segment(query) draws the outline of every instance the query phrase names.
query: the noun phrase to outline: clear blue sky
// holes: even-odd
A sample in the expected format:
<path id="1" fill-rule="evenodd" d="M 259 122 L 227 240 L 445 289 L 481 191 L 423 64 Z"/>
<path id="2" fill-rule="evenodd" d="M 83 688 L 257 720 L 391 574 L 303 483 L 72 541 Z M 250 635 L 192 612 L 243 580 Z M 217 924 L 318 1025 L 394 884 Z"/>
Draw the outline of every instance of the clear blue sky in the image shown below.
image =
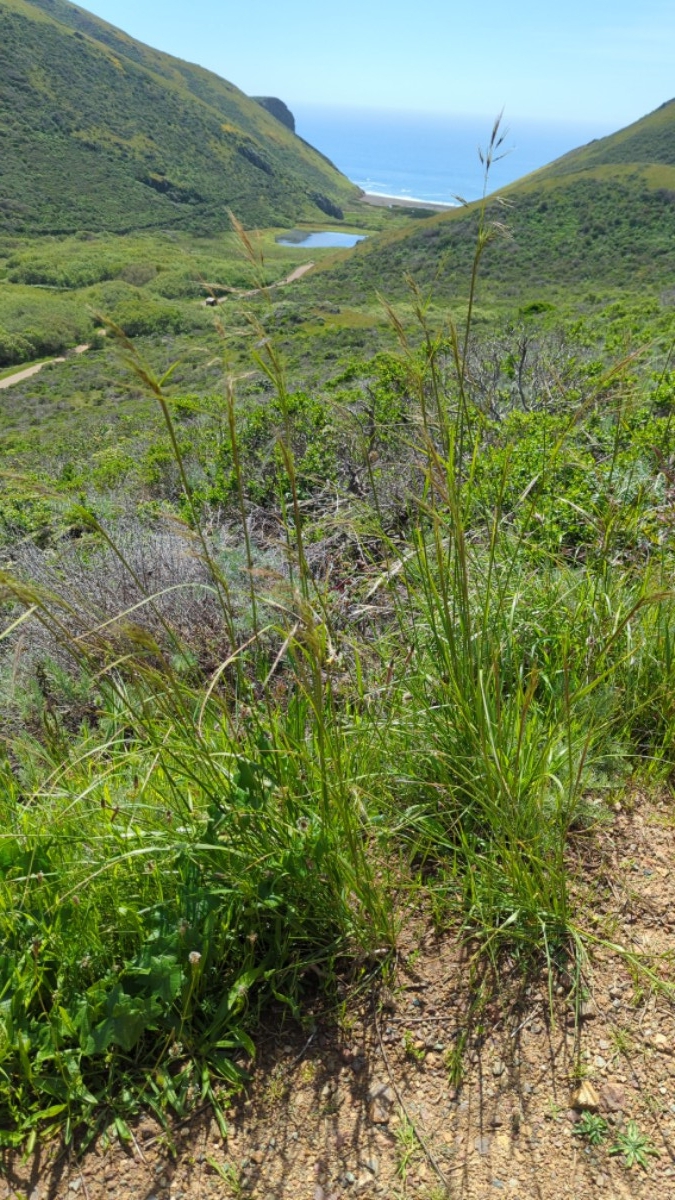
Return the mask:
<path id="1" fill-rule="evenodd" d="M 531 117 L 620 125 L 639 117 L 675 95 L 675 0 L 482 0 L 344 0 L 332 5 L 323 0 L 106 0 L 89 0 L 85 7 L 151 45 L 214 70 L 250 94 L 276 94 L 291 104 L 329 104 L 431 112 L 493 115 L 505 105 L 508 117 Z"/>

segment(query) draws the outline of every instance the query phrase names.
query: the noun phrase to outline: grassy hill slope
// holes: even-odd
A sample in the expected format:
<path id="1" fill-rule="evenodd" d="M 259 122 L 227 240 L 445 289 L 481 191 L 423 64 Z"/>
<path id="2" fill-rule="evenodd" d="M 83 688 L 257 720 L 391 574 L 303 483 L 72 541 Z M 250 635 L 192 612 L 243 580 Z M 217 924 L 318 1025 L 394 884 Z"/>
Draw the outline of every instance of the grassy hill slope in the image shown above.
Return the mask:
<path id="1" fill-rule="evenodd" d="M 248 225 L 290 224 L 303 216 L 337 215 L 340 205 L 356 194 L 353 186 L 320 155 L 236 87 L 212 73 L 145 46 L 92 15 L 61 0 L 0 0 L 0 232 L 65 233 L 84 229 L 123 232 L 131 229 L 180 227 L 200 231 L 228 227 L 228 206 Z"/>
<path id="2" fill-rule="evenodd" d="M 512 185 L 488 201 L 488 219 L 499 224 L 505 236 L 497 238 L 486 250 L 480 275 L 493 296 L 512 303 L 556 295 L 561 289 L 598 288 L 663 288 L 671 285 L 675 274 L 675 100 L 626 129 L 580 148 Z M 391 295 L 402 294 L 406 272 L 440 296 L 456 295 L 467 288 L 475 245 L 479 205 L 473 204 L 372 242 L 361 243 L 350 260 L 338 266 L 330 277 L 335 298 L 371 294 L 376 287 Z M 321 287 L 319 276 L 306 286 Z"/>

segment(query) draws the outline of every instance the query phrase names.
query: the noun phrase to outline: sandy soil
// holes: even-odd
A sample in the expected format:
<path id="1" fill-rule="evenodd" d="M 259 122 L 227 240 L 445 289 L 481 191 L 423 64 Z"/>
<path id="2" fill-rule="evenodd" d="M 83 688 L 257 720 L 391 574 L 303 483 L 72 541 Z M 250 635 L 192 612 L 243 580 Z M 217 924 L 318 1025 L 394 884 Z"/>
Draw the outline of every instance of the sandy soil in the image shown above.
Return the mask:
<path id="1" fill-rule="evenodd" d="M 499 980 L 480 974 L 452 930 L 438 936 L 419 915 L 406 925 L 393 978 L 375 994 L 349 994 L 333 1013 L 309 1006 L 302 1029 L 281 1012 L 272 1015 L 258 1038 L 259 1053 L 248 1088 L 228 1113 L 229 1133 L 225 1140 L 207 1111 L 172 1132 L 173 1148 L 154 1120 L 139 1121 L 132 1145 L 93 1150 L 79 1164 L 55 1148 L 26 1164 L 6 1159 L 0 1199 L 28 1197 L 32 1200 L 186 1200 L 250 1196 L 260 1200 L 340 1200 L 344 1197 L 479 1200 L 501 1196 L 514 1200 L 675 1200 L 675 1014 L 672 1001 L 640 978 L 618 954 L 599 944 L 587 972 L 588 997 L 578 1025 L 568 1001 L 569 979 L 556 975 L 551 998 L 546 974 L 524 983 L 516 964 L 503 963 Z M 599 937 L 624 945 L 667 978 L 675 945 L 675 806 L 670 796 L 653 804 L 639 798 L 608 825 L 572 847 L 581 887 L 594 897 L 588 916 Z M 608 1129 L 604 1145 L 594 1149 L 578 1131 L 577 1089 L 581 1080 L 591 1084 Z M 647 1172 L 608 1153 L 615 1137 L 633 1118 L 659 1154 L 648 1158 Z"/>

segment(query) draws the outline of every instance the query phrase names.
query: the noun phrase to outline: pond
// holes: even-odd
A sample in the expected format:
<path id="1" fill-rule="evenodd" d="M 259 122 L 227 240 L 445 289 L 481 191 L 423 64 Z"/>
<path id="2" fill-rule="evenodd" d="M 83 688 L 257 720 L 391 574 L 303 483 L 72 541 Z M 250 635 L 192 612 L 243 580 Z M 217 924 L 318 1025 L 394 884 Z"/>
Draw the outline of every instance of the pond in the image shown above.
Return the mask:
<path id="1" fill-rule="evenodd" d="M 308 233 L 301 231 L 294 231 L 275 240 L 279 245 L 301 247 L 305 249 L 322 248 L 351 248 L 367 236 L 336 231 L 320 231 Z"/>

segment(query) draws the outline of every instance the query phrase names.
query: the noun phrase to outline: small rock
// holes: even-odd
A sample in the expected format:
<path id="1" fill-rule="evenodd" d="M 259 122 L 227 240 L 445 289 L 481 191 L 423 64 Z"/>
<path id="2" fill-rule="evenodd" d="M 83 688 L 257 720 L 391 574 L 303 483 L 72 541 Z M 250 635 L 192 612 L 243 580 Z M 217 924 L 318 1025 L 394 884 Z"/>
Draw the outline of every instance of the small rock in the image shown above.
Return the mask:
<path id="1" fill-rule="evenodd" d="M 600 1106 L 600 1099 L 596 1090 L 592 1084 L 586 1079 L 577 1089 L 572 1097 L 571 1104 L 572 1108 L 581 1111 L 597 1112 Z"/>
<path id="2" fill-rule="evenodd" d="M 477 1152 L 484 1156 L 490 1153 L 491 1139 L 486 1136 L 475 1138 L 474 1145 Z"/>
<path id="3" fill-rule="evenodd" d="M 376 1177 L 379 1175 L 380 1166 L 379 1165 L 379 1161 L 376 1157 L 372 1157 L 365 1161 L 364 1165 L 371 1174 Z"/>
<path id="4" fill-rule="evenodd" d="M 355 1174 L 351 1171 L 346 1171 L 343 1176 L 343 1181 L 346 1186 L 350 1186 L 356 1182 L 356 1178 Z"/>
<path id="5" fill-rule="evenodd" d="M 387 1124 L 390 1119 L 395 1097 L 393 1089 L 386 1083 L 379 1081 L 374 1081 L 369 1090 L 369 1116 L 372 1123 L 379 1124 Z"/>
<path id="6" fill-rule="evenodd" d="M 506 1069 L 505 1064 L 502 1060 L 497 1060 L 492 1067 L 492 1072 L 494 1076 L 498 1077 L 502 1075 Z"/>
<path id="7" fill-rule="evenodd" d="M 619 1084 L 608 1083 L 601 1088 L 600 1093 L 600 1100 L 603 1111 L 614 1113 L 624 1111 L 626 1106 L 625 1092 Z"/>
<path id="8" fill-rule="evenodd" d="M 660 1052 L 668 1054 L 672 1054 L 672 1048 L 667 1038 L 662 1033 L 658 1033 L 649 1039 L 649 1044 L 655 1049 Z"/>
<path id="9" fill-rule="evenodd" d="M 389 1123 L 391 1116 L 391 1105 L 385 1103 L 379 1098 L 372 1101 L 369 1106 L 369 1118 L 372 1123 L 384 1125 Z"/>

